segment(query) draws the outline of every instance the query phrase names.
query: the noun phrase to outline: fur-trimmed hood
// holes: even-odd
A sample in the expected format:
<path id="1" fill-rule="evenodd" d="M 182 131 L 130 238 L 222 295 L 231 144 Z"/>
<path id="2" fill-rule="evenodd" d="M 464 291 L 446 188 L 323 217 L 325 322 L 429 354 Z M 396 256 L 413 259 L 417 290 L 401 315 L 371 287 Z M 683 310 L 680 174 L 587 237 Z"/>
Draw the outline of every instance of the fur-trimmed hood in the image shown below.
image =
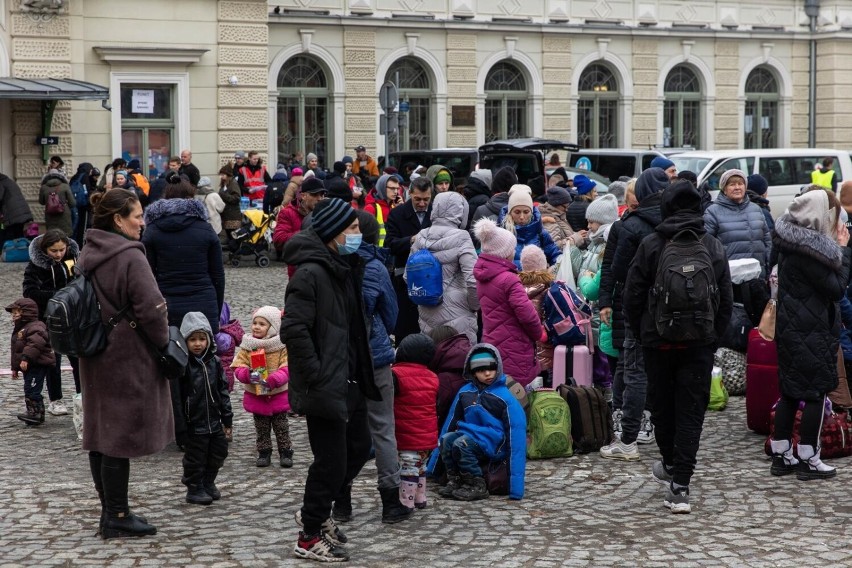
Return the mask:
<path id="1" fill-rule="evenodd" d="M 842 265 L 843 252 L 841 247 L 831 238 L 813 229 L 806 228 L 794 223 L 789 213 L 781 217 L 775 222 L 774 245 L 782 251 L 802 254 L 838 270 Z"/>
<path id="2" fill-rule="evenodd" d="M 40 268 L 47 269 L 51 269 L 54 262 L 46 253 L 41 250 L 40 245 L 44 235 L 40 235 L 30 242 L 29 249 L 29 254 L 31 262 Z M 66 253 L 62 260 L 76 260 L 79 254 L 79 247 L 75 241 L 69 238 Z"/>
<path id="3" fill-rule="evenodd" d="M 59 185 L 63 183 L 69 183 L 67 178 L 61 171 L 57 170 L 52 170 L 42 177 L 41 181 L 41 185 Z M 54 183 L 47 183 L 52 181 Z"/>
<path id="4" fill-rule="evenodd" d="M 171 232 L 176 232 L 191 224 L 195 219 L 208 220 L 208 214 L 203 203 L 194 199 L 173 198 L 159 200 L 150 205 L 145 211 L 144 219 L 146 224 L 155 224 L 164 231 Z"/>

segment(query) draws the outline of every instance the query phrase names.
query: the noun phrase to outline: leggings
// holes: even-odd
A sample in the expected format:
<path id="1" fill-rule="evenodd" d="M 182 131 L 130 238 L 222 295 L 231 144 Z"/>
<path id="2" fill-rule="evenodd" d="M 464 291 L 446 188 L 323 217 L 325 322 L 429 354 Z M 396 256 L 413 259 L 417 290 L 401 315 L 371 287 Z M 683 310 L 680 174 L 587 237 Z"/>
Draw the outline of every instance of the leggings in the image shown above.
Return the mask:
<path id="1" fill-rule="evenodd" d="M 814 401 L 805 401 L 799 431 L 801 444 L 818 448 L 825 406 L 825 396 L 822 400 Z M 799 406 L 799 401 L 782 395 L 776 407 L 775 416 L 775 424 L 774 439 L 779 440 L 791 440 L 792 438 L 795 416 Z"/>

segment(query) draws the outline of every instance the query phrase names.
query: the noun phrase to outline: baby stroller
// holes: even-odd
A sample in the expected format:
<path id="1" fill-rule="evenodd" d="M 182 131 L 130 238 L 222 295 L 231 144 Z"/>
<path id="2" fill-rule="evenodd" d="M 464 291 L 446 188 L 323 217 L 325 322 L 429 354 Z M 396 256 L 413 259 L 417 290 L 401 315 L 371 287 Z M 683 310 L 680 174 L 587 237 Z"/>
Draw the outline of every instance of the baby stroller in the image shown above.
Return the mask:
<path id="1" fill-rule="evenodd" d="M 229 256 L 228 260 L 231 265 L 235 267 L 240 265 L 241 257 L 248 256 L 253 256 L 258 267 L 267 267 L 270 263 L 269 252 L 272 236 L 271 226 L 273 217 L 257 209 L 250 209 L 243 212 L 243 218 L 241 228 L 231 231 L 231 239 L 228 245 Z"/>

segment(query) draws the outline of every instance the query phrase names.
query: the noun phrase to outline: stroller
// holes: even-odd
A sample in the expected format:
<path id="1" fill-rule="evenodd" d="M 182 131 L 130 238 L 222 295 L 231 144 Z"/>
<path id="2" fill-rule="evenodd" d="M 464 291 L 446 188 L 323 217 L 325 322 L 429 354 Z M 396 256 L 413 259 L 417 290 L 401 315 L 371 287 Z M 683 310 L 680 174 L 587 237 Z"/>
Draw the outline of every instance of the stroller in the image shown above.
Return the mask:
<path id="1" fill-rule="evenodd" d="M 269 253 L 272 236 L 272 215 L 266 214 L 261 210 L 257 209 L 244 210 L 241 228 L 231 231 L 231 239 L 227 247 L 229 255 L 228 262 L 235 267 L 239 266 L 241 262 L 241 257 L 253 256 L 258 267 L 267 267 L 270 263 Z"/>

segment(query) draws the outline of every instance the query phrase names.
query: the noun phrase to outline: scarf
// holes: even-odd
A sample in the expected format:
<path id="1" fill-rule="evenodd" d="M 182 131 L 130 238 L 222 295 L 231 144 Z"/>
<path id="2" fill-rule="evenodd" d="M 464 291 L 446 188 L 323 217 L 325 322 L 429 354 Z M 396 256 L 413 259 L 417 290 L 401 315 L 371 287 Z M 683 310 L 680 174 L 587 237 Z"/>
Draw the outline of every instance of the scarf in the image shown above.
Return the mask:
<path id="1" fill-rule="evenodd" d="M 258 339 L 249 334 L 245 334 L 240 344 L 241 349 L 249 351 L 255 351 L 262 348 L 266 353 L 270 353 L 282 350 L 286 348 L 284 344 L 281 342 L 279 334 L 274 336 L 262 339 Z"/>

